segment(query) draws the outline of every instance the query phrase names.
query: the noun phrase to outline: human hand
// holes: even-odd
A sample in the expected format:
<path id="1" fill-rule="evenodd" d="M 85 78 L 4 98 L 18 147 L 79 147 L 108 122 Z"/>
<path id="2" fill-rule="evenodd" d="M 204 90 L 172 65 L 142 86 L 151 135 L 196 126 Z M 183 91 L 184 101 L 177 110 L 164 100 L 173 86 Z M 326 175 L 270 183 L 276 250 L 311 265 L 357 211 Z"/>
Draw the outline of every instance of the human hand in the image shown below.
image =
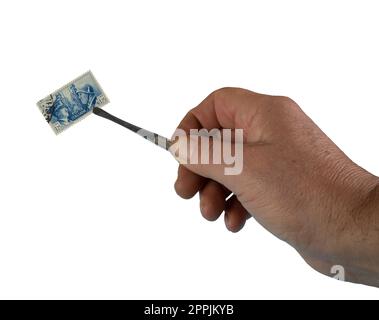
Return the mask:
<path id="1" fill-rule="evenodd" d="M 179 196 L 187 199 L 199 192 L 201 213 L 207 220 L 216 220 L 225 210 L 225 224 L 229 230 L 235 232 L 241 229 L 251 215 L 271 233 L 293 246 L 312 267 L 325 274 L 331 275 L 330 270 L 333 265 L 341 265 L 345 268 L 346 280 L 374 285 L 379 285 L 379 240 L 378 183 L 378 178 L 356 165 L 333 143 L 299 107 L 294 101 L 285 97 L 264 95 L 237 88 L 224 88 L 214 92 L 185 116 L 178 127 L 189 133 L 189 129 L 243 129 L 243 169 L 239 175 L 225 175 L 224 170 L 225 164 L 180 164 L 175 189 Z"/>

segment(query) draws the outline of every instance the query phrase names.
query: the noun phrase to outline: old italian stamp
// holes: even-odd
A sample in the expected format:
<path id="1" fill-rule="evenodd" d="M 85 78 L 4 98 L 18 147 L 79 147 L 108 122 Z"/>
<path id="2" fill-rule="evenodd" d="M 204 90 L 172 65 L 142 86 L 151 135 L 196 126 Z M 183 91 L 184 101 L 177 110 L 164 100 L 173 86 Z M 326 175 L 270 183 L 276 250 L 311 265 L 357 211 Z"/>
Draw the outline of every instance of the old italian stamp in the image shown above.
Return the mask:
<path id="1" fill-rule="evenodd" d="M 56 134 L 58 134 L 91 113 L 94 107 L 101 107 L 110 102 L 99 84 L 94 77 L 91 71 L 89 71 L 54 92 L 45 98 L 37 102 L 37 105 L 41 112 Z"/>

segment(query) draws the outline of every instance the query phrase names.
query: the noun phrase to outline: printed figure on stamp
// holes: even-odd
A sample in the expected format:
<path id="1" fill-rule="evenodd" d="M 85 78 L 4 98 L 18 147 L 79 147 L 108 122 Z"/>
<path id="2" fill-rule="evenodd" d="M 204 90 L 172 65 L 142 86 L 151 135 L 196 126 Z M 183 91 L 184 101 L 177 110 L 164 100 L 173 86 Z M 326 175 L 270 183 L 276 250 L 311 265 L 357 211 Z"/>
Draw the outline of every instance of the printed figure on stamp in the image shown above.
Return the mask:
<path id="1" fill-rule="evenodd" d="M 109 101 L 107 97 L 94 77 L 91 71 L 89 71 L 38 102 L 37 105 L 45 118 L 56 134 L 58 134 L 90 113 L 94 107 L 101 107 L 108 103 Z"/>

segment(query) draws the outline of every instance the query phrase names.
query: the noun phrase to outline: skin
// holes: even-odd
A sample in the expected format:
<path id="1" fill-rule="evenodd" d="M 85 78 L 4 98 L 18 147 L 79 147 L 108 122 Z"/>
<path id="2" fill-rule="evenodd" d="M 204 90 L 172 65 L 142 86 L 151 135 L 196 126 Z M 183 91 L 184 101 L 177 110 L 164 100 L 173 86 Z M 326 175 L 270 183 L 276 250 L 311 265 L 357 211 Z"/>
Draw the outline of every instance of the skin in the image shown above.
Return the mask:
<path id="1" fill-rule="evenodd" d="M 212 93 L 196 107 L 189 111 L 178 127 L 189 133 L 189 129 L 238 128 L 244 129 L 243 156 L 243 169 L 240 175 L 224 175 L 223 164 L 180 164 L 175 187 L 177 194 L 183 198 L 188 199 L 199 193 L 200 197 L 200 210 L 204 218 L 211 221 L 218 219 L 223 212 L 227 229 L 233 232 L 240 231 L 251 216 L 274 235 L 294 247 L 310 266 L 321 273 L 331 276 L 332 265 L 341 265 L 345 268 L 345 280 L 379 287 L 379 178 L 366 171 L 350 160 L 317 126 L 300 108 L 295 102 L 286 97 L 264 95 L 237 88 L 223 88 Z"/>

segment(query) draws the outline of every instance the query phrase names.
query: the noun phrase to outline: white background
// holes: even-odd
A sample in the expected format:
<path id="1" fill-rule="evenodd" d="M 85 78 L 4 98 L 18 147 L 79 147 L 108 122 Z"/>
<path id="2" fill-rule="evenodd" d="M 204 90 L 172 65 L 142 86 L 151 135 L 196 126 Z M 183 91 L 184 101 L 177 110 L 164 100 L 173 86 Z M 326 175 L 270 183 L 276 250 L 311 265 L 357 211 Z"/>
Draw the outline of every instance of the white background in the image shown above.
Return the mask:
<path id="1" fill-rule="evenodd" d="M 379 173 L 378 133 L 379 13 L 378 1 L 174 1 L 79 1 L 11 0 L 0 3 L 0 99 L 1 103 L 0 132 L 0 298 L 244 298 L 379 298 L 379 289 L 339 282 L 320 275 L 307 266 L 293 249 L 273 237 L 252 219 L 238 235 L 226 231 L 221 220 L 211 224 L 200 217 L 197 198 L 187 201 L 177 198 L 173 188 L 177 167 L 175 160 L 169 154 L 125 130 L 93 115 L 58 136 L 54 135 L 35 105 L 37 101 L 90 68 L 111 100 L 106 110 L 148 129 L 170 136 L 185 113 L 212 91 L 222 86 L 238 86 L 265 93 L 291 96 L 352 159 L 375 174 Z"/>

